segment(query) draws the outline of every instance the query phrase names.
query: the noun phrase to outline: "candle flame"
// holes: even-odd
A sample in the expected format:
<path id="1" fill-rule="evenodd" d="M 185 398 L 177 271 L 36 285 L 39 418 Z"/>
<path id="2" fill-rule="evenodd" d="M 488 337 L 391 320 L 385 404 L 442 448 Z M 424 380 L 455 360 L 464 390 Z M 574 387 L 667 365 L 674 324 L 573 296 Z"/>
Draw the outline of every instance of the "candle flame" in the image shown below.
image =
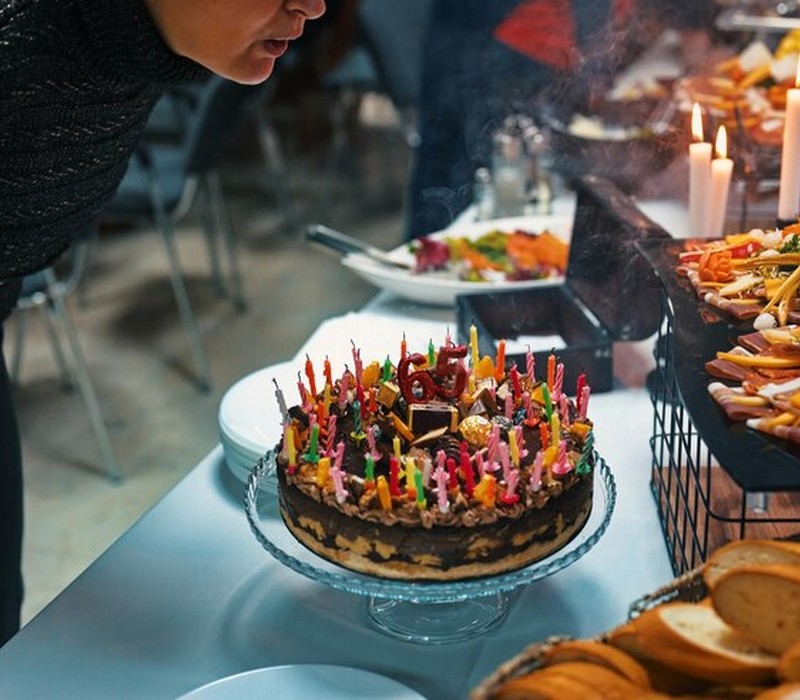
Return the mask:
<path id="1" fill-rule="evenodd" d="M 716 154 L 718 158 L 727 158 L 727 133 L 724 125 L 721 125 L 718 130 L 715 145 Z"/>
<path id="2" fill-rule="evenodd" d="M 692 117 L 691 128 L 693 140 L 697 142 L 703 142 L 703 137 L 702 114 L 699 104 L 695 102 L 692 109 Z"/>

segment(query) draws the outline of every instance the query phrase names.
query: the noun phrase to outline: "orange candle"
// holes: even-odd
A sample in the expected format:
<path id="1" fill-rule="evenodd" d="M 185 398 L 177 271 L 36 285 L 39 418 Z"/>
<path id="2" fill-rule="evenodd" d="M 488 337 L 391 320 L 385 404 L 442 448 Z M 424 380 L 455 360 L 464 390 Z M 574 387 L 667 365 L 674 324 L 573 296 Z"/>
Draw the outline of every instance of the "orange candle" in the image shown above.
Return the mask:
<path id="1" fill-rule="evenodd" d="M 332 387 L 333 385 L 332 375 L 331 364 L 327 355 L 324 361 L 324 374 L 327 385 Z"/>
<path id="2" fill-rule="evenodd" d="M 548 389 L 552 392 L 555 382 L 555 378 L 556 360 L 555 356 L 552 352 L 548 357 L 547 368 L 547 385 Z"/>
<path id="3" fill-rule="evenodd" d="M 498 343 L 495 365 L 495 379 L 499 382 L 501 381 L 505 373 L 506 339 L 501 339 Z"/>
<path id="4" fill-rule="evenodd" d="M 390 491 L 385 476 L 379 475 L 377 479 L 377 490 L 378 496 L 382 509 L 387 512 L 392 510 L 392 501 Z"/>
<path id="5" fill-rule="evenodd" d="M 317 390 L 315 376 L 314 372 L 313 365 L 308 355 L 306 357 L 305 372 L 309 382 L 310 391 L 313 399 L 316 399 L 317 394 Z"/>

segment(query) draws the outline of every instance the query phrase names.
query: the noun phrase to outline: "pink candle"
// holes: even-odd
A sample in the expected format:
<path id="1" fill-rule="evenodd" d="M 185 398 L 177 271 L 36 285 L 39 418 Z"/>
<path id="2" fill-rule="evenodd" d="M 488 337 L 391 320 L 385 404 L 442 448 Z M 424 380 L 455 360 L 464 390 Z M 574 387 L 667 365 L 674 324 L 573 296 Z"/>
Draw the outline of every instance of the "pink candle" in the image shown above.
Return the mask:
<path id="1" fill-rule="evenodd" d="M 528 379 L 532 386 L 533 382 L 535 382 L 535 357 L 532 351 L 528 345 L 526 356 L 526 372 Z"/>
<path id="2" fill-rule="evenodd" d="M 350 373 L 346 368 L 341 378 L 338 399 L 338 404 L 341 411 L 343 411 L 346 404 L 349 386 Z"/>
<path id="3" fill-rule="evenodd" d="M 505 404 L 505 417 L 511 421 L 513 414 L 513 398 L 510 393 L 506 395 Z"/>
<path id="4" fill-rule="evenodd" d="M 590 393 L 590 389 L 589 384 L 583 387 L 581 396 L 580 405 L 580 409 L 578 417 L 581 421 L 585 420 L 587 416 L 589 399 Z"/>
<path id="5" fill-rule="evenodd" d="M 693 106 L 691 127 L 693 142 L 689 147 L 689 198 L 690 236 L 707 236 L 708 224 L 708 203 L 711 175 L 711 162 L 712 148 L 710 143 L 704 142 L 703 137 L 702 115 L 699 106 L 696 102 Z"/>
<path id="6" fill-rule="evenodd" d="M 483 451 L 479 451 L 475 453 L 475 458 L 476 468 L 478 472 L 479 478 L 482 478 L 485 472 L 485 466 L 483 456 Z"/>
<path id="7" fill-rule="evenodd" d="M 519 374 L 516 364 L 513 364 L 511 368 L 509 373 L 512 384 L 513 392 L 515 396 L 520 395 L 522 392 Z"/>
<path id="8" fill-rule="evenodd" d="M 511 464 L 510 459 L 509 448 L 508 443 L 502 442 L 499 444 L 500 460 L 503 471 L 504 478 L 507 482 L 509 473 L 511 470 Z"/>
<path id="9" fill-rule="evenodd" d="M 533 468 L 530 479 L 531 489 L 535 492 L 539 491 L 542 486 L 542 482 L 541 478 L 544 460 L 544 450 L 539 450 L 535 456 Z"/>
<path id="10" fill-rule="evenodd" d="M 433 475 L 437 485 L 437 504 L 441 513 L 446 513 L 449 511 L 448 484 L 449 477 L 447 471 L 441 466 L 438 465 Z"/>

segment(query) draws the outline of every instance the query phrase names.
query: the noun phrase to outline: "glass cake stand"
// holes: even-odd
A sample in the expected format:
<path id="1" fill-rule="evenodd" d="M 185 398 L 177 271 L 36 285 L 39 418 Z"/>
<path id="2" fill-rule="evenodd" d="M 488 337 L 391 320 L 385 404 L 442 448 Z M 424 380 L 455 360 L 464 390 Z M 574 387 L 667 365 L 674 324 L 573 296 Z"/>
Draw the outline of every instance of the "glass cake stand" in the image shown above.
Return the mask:
<path id="1" fill-rule="evenodd" d="M 367 615 L 371 622 L 384 634 L 416 643 L 437 644 L 463 641 L 482 634 L 502 622 L 508 611 L 508 593 L 516 588 L 545 578 L 571 565 L 589 551 L 607 530 L 616 500 L 616 485 L 609 466 L 595 453 L 593 508 L 585 526 L 568 544 L 548 557 L 525 568 L 490 577 L 442 582 L 401 581 L 370 576 L 343 568 L 322 558 L 297 541 L 282 521 L 276 496 L 275 454 L 270 451 L 259 460 L 250 472 L 245 495 L 245 509 L 252 532 L 264 548 L 282 564 L 311 579 L 336 589 L 367 597 Z"/>

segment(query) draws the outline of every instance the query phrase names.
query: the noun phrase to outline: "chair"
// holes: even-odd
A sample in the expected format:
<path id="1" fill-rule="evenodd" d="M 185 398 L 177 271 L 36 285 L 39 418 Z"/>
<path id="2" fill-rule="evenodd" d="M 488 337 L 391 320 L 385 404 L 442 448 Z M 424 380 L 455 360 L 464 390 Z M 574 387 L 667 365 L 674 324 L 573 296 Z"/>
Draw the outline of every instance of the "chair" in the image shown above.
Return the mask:
<path id="1" fill-rule="evenodd" d="M 86 407 L 90 423 L 107 476 L 114 482 L 120 482 L 122 477 L 90 377 L 76 327 L 68 310 L 67 299 L 75 291 L 86 269 L 91 241 L 88 233 L 78 239 L 69 252 L 70 272 L 62 278 L 58 278 L 52 267 L 25 277 L 15 312 L 15 341 L 10 367 L 10 379 L 17 384 L 20 375 L 28 317 L 32 311 L 42 311 L 46 330 L 64 389 L 72 390 L 76 384 Z"/>
<path id="2" fill-rule="evenodd" d="M 246 307 L 235 239 L 217 168 L 225 147 L 244 117 L 263 93 L 267 84 L 256 86 L 244 86 L 213 76 L 200 92 L 196 108 L 187 112 L 188 131 L 181 143 L 169 143 L 160 138 L 142 138 L 117 193 L 103 213 L 101 219 L 120 221 L 144 221 L 154 224 L 165 246 L 173 290 L 192 355 L 198 387 L 205 392 L 211 387 L 208 363 L 184 281 L 175 238 L 174 224 L 185 215 L 196 202 L 202 207 L 201 218 L 209 252 L 212 278 L 219 292 L 227 293 L 228 284 L 235 308 L 242 312 Z M 217 249 L 220 232 L 228 263 L 227 284 L 224 279 L 221 262 Z"/>

